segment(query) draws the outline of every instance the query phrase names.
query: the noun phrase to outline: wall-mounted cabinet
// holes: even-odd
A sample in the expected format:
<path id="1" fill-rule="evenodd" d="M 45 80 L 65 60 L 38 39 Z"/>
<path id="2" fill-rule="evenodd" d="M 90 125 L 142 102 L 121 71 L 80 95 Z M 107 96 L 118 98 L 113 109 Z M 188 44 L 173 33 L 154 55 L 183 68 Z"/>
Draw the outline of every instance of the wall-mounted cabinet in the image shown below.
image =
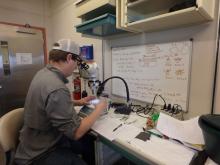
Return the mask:
<path id="1" fill-rule="evenodd" d="M 118 33 L 122 33 L 123 31 L 119 29 L 116 29 L 116 15 L 115 17 L 116 9 L 116 0 L 83 0 L 83 1 L 77 4 L 76 5 L 76 13 L 77 17 L 81 18 L 82 22 L 81 24 L 74 26 L 76 27 L 76 31 L 80 33 L 94 36 L 98 36 L 103 37 L 113 35 Z"/>
<path id="2" fill-rule="evenodd" d="M 123 30 L 140 32 L 143 31 L 154 31 L 164 29 L 179 27 L 210 21 L 213 19 L 214 15 L 215 0 L 116 0 L 116 4 L 117 28 L 123 29 Z"/>
<path id="3" fill-rule="evenodd" d="M 106 13 L 115 14 L 115 9 L 116 3 L 115 5 L 115 0 L 83 0 L 81 3 L 77 4 L 76 5 L 76 16 L 80 18 L 88 20 L 88 19 L 95 18 L 97 16 L 99 16 Z"/>
<path id="4" fill-rule="evenodd" d="M 118 33 L 122 33 L 123 31 L 119 29 L 116 29 L 116 19 L 115 15 L 109 14 L 108 13 L 103 15 L 102 15 L 93 19 L 87 20 L 89 21 L 84 21 L 82 24 L 74 26 L 76 27 L 76 31 L 80 33 L 90 35 L 102 37 L 113 35 Z"/>

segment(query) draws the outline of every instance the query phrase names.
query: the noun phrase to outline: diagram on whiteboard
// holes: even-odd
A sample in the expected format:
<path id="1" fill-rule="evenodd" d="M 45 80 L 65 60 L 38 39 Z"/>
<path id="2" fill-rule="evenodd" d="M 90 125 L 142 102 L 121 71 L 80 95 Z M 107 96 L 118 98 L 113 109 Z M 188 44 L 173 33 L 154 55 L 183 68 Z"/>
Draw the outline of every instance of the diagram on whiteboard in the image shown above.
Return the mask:
<path id="1" fill-rule="evenodd" d="M 188 96 L 188 84 L 190 76 L 190 66 L 192 50 L 192 41 L 182 41 L 180 42 L 165 43 L 123 47 L 112 48 L 112 76 L 120 76 L 124 78 L 128 84 L 131 98 L 134 99 L 146 102 L 152 102 L 153 98 L 155 94 L 159 94 L 163 96 L 167 103 L 178 104 L 182 106 L 183 110 L 187 110 Z M 125 96 L 125 92 L 123 84 L 116 80 L 113 80 L 112 89 L 112 93 L 116 95 Z"/>

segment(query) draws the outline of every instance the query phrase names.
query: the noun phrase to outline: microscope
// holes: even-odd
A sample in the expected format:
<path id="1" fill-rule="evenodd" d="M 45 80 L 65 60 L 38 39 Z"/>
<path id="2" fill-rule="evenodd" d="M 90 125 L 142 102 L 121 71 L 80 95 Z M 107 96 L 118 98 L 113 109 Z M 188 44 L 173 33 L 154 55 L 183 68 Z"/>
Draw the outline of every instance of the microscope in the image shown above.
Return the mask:
<path id="1" fill-rule="evenodd" d="M 81 78 L 83 78 L 84 84 L 84 91 L 82 93 L 82 97 L 86 97 L 87 95 L 86 89 L 87 83 L 88 81 L 88 85 L 91 90 L 92 94 L 92 95 L 97 96 L 97 90 L 101 82 L 100 82 L 98 78 L 99 78 L 99 69 L 97 63 L 94 61 L 90 62 L 87 62 L 88 68 L 86 69 L 82 67 L 79 67 L 79 73 Z"/>
<path id="2" fill-rule="evenodd" d="M 83 79 L 84 83 L 84 89 L 82 93 L 82 97 L 86 97 L 88 95 L 86 89 L 87 83 L 93 95 L 97 97 L 97 91 L 101 83 L 99 79 L 99 69 L 97 63 L 94 61 L 90 62 L 86 62 L 87 67 L 86 68 L 81 66 L 79 66 L 79 73 L 81 78 Z M 86 105 L 81 108 L 79 114 L 81 117 L 85 117 L 89 115 L 94 109 L 94 105 L 98 104 L 101 101 L 97 98 L 95 99 L 90 101 L 90 105 Z M 105 111 L 104 113 L 105 115 L 107 111 Z"/>
<path id="3" fill-rule="evenodd" d="M 113 79 L 120 79 L 124 83 L 126 90 L 127 99 L 127 103 L 126 104 L 122 104 L 121 106 L 116 108 L 115 112 L 128 115 L 132 111 L 130 105 L 130 101 L 128 85 L 125 80 L 121 77 L 117 76 L 113 76 L 108 78 L 101 83 L 98 78 L 99 76 L 99 69 L 97 63 L 93 61 L 94 62 L 88 62 L 86 63 L 87 67 L 80 67 L 79 65 L 79 69 L 80 77 L 83 78 L 84 82 L 84 88 L 86 88 L 86 82 L 88 82 L 88 85 L 91 90 L 93 95 L 97 97 L 101 96 L 103 91 L 104 91 L 105 84 L 110 80 Z M 97 98 L 90 102 L 90 104 L 94 105 L 99 103 L 100 100 Z M 82 95 L 85 96 L 87 96 L 87 92 L 85 92 L 83 91 Z M 84 109 L 86 110 L 85 106 Z M 87 109 L 88 111 L 88 108 Z"/>

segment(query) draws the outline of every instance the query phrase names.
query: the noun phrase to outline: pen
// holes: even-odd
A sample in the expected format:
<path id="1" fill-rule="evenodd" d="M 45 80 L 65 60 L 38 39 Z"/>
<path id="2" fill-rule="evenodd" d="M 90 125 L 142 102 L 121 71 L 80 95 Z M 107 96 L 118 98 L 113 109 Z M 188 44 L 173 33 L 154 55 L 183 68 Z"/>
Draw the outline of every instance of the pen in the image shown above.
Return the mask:
<path id="1" fill-rule="evenodd" d="M 122 126 L 122 122 L 121 124 L 117 126 L 117 127 L 113 129 L 113 132 L 117 130 L 118 128 Z"/>
<path id="2" fill-rule="evenodd" d="M 145 131 L 148 133 L 152 135 L 156 136 L 160 138 L 165 138 L 163 136 L 156 133 L 149 131 Z"/>

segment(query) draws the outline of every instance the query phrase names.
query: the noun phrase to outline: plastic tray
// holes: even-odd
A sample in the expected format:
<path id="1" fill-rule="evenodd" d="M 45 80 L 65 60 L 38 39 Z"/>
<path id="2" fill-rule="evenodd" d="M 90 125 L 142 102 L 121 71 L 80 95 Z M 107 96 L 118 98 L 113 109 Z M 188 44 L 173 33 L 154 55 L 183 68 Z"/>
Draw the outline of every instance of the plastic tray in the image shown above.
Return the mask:
<path id="1" fill-rule="evenodd" d="M 112 35 L 114 34 L 124 32 L 121 30 L 116 29 L 116 17 L 113 15 L 108 13 L 103 15 L 102 15 L 93 19 L 86 21 L 79 25 L 75 26 L 76 27 L 76 31 L 85 34 L 99 36 L 107 36 Z"/>

